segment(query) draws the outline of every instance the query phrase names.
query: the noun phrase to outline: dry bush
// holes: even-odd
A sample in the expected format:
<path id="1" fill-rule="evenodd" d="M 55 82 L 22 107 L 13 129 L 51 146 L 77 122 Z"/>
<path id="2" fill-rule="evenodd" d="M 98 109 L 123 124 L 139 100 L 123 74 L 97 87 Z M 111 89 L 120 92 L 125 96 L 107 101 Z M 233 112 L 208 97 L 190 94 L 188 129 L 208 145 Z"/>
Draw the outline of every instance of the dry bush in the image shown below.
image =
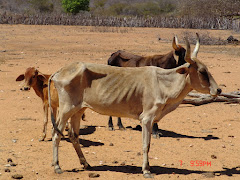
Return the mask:
<path id="1" fill-rule="evenodd" d="M 208 32 L 201 32 L 200 34 L 199 32 L 200 40 L 200 44 L 205 45 L 223 45 L 227 44 L 227 40 L 224 40 L 219 37 L 218 38 L 211 36 L 210 35 Z M 196 34 L 188 31 L 184 31 L 181 36 L 183 37 L 180 39 L 184 39 L 184 37 L 187 37 L 190 43 L 195 44 L 196 42 Z"/>

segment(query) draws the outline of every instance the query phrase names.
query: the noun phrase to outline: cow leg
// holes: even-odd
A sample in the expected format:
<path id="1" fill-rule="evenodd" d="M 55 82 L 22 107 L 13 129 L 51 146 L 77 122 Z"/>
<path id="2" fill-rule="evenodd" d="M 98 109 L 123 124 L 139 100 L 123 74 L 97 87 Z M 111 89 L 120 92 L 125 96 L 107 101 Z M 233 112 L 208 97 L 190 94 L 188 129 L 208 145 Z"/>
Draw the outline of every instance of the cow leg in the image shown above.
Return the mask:
<path id="1" fill-rule="evenodd" d="M 114 131 L 114 128 L 112 120 L 112 116 L 109 116 L 108 127 L 110 131 Z"/>
<path id="2" fill-rule="evenodd" d="M 151 135 L 152 127 L 152 123 L 151 118 L 144 118 L 142 121 L 142 133 L 143 149 L 143 163 L 142 167 L 143 175 L 145 178 L 152 178 L 151 171 L 150 173 L 149 159 L 148 155 L 150 147 Z"/>
<path id="3" fill-rule="evenodd" d="M 153 138 L 160 138 L 161 134 L 162 135 L 158 127 L 158 125 L 159 124 L 155 123 L 154 122 L 152 130 L 152 134 Z"/>
<path id="4" fill-rule="evenodd" d="M 118 117 L 118 123 L 117 124 L 120 130 L 125 130 L 125 127 L 123 125 L 120 117 Z"/>
<path id="5" fill-rule="evenodd" d="M 79 135 L 80 123 L 80 119 L 82 116 L 83 111 L 82 113 L 78 113 L 74 114 L 71 118 L 71 127 L 68 132 L 69 134 L 70 141 L 71 141 L 75 150 L 78 155 L 80 162 L 84 167 L 84 169 L 88 169 L 92 167 L 87 163 L 87 162 L 82 152 L 79 142 Z"/>
<path id="6" fill-rule="evenodd" d="M 53 149 L 53 164 L 55 173 L 61 174 L 62 172 L 62 171 L 59 165 L 59 157 L 58 155 L 59 145 L 61 138 L 61 134 L 60 134 L 55 130 L 53 129 L 52 137 Z M 61 133 L 64 129 L 67 121 L 69 119 L 71 115 L 68 113 L 63 113 L 63 112 L 58 114 L 57 126 Z M 59 112 L 61 112 L 60 110 Z"/>
<path id="7" fill-rule="evenodd" d="M 43 105 L 44 116 L 43 131 L 41 138 L 40 137 L 39 141 L 44 141 L 44 140 L 46 137 L 47 128 L 48 118 L 48 105 L 46 104 Z"/>

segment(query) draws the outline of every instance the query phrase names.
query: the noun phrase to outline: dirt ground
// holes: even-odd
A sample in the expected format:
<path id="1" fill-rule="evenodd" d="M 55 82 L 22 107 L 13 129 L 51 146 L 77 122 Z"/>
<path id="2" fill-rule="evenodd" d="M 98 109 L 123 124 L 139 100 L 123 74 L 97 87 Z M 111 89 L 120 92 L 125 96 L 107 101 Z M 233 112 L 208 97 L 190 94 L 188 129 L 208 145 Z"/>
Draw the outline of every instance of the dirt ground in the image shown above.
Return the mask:
<path id="1" fill-rule="evenodd" d="M 51 165 L 52 159 L 51 122 L 49 120 L 47 139 L 43 142 L 38 142 L 43 128 L 43 113 L 41 99 L 37 97 L 32 89 L 28 92 L 20 92 L 20 82 L 15 81 L 18 75 L 23 74 L 27 67 L 33 66 L 38 68 L 42 73 L 50 74 L 67 64 L 77 61 L 105 64 L 112 53 L 119 49 L 142 55 L 164 54 L 171 50 L 171 40 L 176 33 L 181 43 L 185 31 L 202 34 L 208 32 L 210 36 L 225 39 L 231 35 L 240 40 L 240 35 L 231 31 L 171 29 L 149 28 L 117 28 L 95 27 L 65 26 L 36 26 L 14 25 L 0 25 L 0 179 L 12 179 L 13 175 L 20 174 L 25 179 L 65 179 L 69 180 L 82 179 L 90 179 L 89 173 L 95 173 L 99 175 L 98 179 L 144 179 L 141 172 L 142 158 L 142 148 L 141 131 L 132 129 L 141 123 L 136 120 L 123 118 L 123 125 L 132 127 L 122 131 L 118 130 L 116 117 L 114 119 L 115 131 L 107 131 L 108 116 L 104 116 L 90 110 L 86 110 L 86 121 L 81 121 L 80 138 L 80 143 L 84 154 L 89 164 L 93 167 L 91 171 L 83 170 L 75 152 L 67 136 L 60 142 L 60 165 L 64 173 L 59 175 L 55 173 Z M 240 104 L 212 103 L 203 106 L 182 105 L 162 119 L 158 124 L 162 132 L 162 137 L 158 139 L 152 139 L 149 156 L 152 170 L 155 179 L 222 179 L 240 179 L 240 161 L 239 157 L 240 141 Z M 240 45 L 202 46 L 197 57 L 205 63 L 224 92 L 238 91 L 240 87 Z M 14 163 L 7 162 L 10 157 Z"/>

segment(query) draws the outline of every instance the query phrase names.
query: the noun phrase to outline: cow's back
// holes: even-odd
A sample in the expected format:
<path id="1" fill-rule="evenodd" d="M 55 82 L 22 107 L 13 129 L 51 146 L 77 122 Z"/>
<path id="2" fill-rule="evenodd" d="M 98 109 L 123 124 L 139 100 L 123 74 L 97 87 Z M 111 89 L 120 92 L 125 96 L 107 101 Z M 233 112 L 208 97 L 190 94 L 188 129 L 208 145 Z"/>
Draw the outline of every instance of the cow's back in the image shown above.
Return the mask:
<path id="1" fill-rule="evenodd" d="M 122 67 L 136 67 L 138 66 L 138 62 L 144 57 L 136 55 L 120 50 L 116 51 L 118 52 L 113 53 L 109 59 L 108 60 L 108 65 Z"/>
<path id="2" fill-rule="evenodd" d="M 111 56 L 108 60 L 108 65 L 122 67 L 137 67 L 150 66 L 154 66 L 166 69 L 171 69 L 177 67 L 177 62 L 174 57 L 172 52 L 169 53 L 164 55 L 159 55 L 147 56 L 145 57 L 136 55 L 120 50 L 111 55 Z"/>

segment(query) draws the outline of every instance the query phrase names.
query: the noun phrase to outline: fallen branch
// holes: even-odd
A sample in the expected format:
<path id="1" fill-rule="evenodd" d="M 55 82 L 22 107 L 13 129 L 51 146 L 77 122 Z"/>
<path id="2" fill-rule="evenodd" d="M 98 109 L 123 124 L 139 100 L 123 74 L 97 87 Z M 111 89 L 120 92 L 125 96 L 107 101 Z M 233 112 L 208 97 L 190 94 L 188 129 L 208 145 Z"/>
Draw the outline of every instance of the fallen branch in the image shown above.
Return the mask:
<path id="1" fill-rule="evenodd" d="M 182 104 L 191 104 L 197 106 L 214 102 L 219 102 L 236 103 L 240 103 L 240 92 L 238 91 L 233 91 L 235 92 L 227 93 L 221 93 L 219 96 L 215 97 L 212 96 L 207 94 L 193 93 L 189 93 L 188 96 L 193 97 L 195 97 L 192 99 L 184 99 L 182 102 Z"/>

